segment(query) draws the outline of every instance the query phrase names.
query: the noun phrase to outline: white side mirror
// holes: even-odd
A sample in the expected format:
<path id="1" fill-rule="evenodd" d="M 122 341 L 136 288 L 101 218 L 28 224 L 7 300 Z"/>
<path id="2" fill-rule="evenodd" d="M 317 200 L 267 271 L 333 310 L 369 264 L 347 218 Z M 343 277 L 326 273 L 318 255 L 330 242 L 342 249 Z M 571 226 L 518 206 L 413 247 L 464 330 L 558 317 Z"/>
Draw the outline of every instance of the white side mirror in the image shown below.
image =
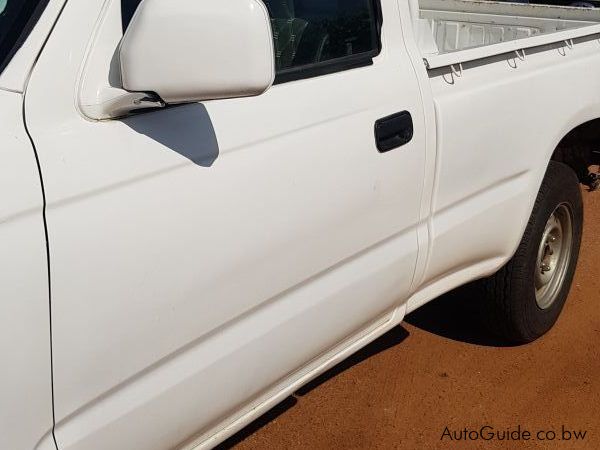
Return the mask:
<path id="1" fill-rule="evenodd" d="M 138 8 L 123 38 L 119 54 L 123 88 L 129 91 L 156 93 L 164 102 L 173 104 L 199 101 L 260 95 L 272 85 L 275 77 L 274 50 L 269 14 L 261 0 L 144 0 Z"/>

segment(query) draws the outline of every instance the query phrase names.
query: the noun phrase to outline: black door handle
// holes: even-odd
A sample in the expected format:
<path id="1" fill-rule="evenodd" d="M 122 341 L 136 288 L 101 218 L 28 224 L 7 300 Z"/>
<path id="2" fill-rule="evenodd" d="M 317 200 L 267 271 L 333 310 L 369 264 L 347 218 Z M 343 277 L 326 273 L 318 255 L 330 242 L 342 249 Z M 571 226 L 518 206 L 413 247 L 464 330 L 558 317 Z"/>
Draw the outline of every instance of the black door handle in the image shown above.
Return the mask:
<path id="1" fill-rule="evenodd" d="M 407 144 L 412 140 L 414 132 L 412 117 L 408 111 L 404 111 L 378 120 L 375 124 L 375 136 L 377 147 L 380 153 L 384 153 Z"/>

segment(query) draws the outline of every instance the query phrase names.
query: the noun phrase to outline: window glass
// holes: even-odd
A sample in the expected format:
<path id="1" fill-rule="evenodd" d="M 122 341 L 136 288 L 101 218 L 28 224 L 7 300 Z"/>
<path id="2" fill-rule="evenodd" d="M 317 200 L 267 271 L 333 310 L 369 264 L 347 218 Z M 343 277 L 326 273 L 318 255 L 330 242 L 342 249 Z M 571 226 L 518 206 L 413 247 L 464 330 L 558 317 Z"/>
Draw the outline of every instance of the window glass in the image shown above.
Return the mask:
<path id="1" fill-rule="evenodd" d="M 125 31 L 131 20 L 135 11 L 142 0 L 121 0 L 122 14 L 122 21 L 123 31 Z"/>
<path id="2" fill-rule="evenodd" d="M 7 65 L 11 58 L 18 49 L 33 26 L 40 13 L 48 0 L 0 0 L 0 72 Z"/>
<path id="3" fill-rule="evenodd" d="M 279 73 L 295 69 L 327 63 L 359 56 L 373 56 L 378 52 L 379 44 L 377 21 L 373 0 L 264 0 L 271 18 L 276 55 L 276 67 Z"/>

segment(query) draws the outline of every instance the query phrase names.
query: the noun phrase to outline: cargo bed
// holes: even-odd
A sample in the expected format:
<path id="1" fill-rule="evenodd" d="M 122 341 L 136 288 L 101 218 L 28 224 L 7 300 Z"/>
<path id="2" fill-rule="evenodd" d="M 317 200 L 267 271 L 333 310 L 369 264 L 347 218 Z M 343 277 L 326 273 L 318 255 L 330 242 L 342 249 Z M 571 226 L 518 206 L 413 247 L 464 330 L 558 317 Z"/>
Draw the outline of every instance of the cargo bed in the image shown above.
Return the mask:
<path id="1" fill-rule="evenodd" d="M 466 62 L 508 52 L 522 50 L 555 42 L 565 41 L 567 45 L 572 45 L 571 39 L 600 33 L 600 9 L 591 9 L 498 2 L 461 0 L 420 0 L 417 14 L 413 12 L 418 43 L 427 66 L 433 68 Z"/>

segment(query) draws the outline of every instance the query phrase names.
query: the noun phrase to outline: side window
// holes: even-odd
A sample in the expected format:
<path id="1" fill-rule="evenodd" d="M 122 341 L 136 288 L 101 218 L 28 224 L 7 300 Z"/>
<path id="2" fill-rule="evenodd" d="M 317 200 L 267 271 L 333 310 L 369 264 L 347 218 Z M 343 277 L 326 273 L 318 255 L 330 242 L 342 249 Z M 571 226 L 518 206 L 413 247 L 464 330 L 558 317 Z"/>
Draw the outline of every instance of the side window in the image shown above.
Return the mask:
<path id="1" fill-rule="evenodd" d="M 20 47 L 37 21 L 48 0 L 0 0 L 0 73 L 8 64 L 12 57 Z"/>
<path id="2" fill-rule="evenodd" d="M 123 33 L 126 30 L 138 6 L 142 0 L 121 0 L 122 16 L 122 21 Z"/>
<path id="3" fill-rule="evenodd" d="M 373 57 L 379 53 L 380 47 L 378 4 L 375 0 L 263 0 L 270 14 L 275 46 L 276 67 L 279 81 L 285 81 L 333 72 L 371 63 Z"/>

